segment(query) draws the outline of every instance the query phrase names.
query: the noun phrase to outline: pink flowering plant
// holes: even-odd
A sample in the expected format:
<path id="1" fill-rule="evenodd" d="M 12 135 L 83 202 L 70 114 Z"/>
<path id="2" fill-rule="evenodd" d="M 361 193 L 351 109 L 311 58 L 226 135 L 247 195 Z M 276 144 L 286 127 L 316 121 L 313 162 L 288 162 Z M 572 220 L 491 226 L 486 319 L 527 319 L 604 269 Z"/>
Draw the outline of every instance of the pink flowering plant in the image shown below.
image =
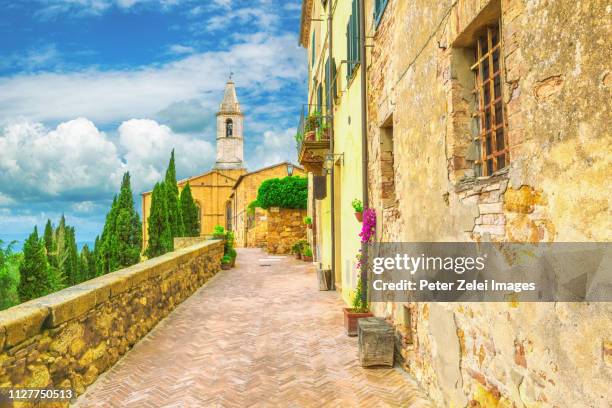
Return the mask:
<path id="1" fill-rule="evenodd" d="M 357 283 L 356 290 L 354 294 L 352 304 L 355 311 L 360 312 L 364 312 L 368 311 L 368 302 L 361 297 L 364 290 L 361 277 L 362 269 L 366 268 L 366 255 L 363 251 L 363 247 L 359 251 L 356 257 L 357 261 L 357 268 L 360 273 Z M 376 228 L 376 211 L 370 208 L 366 208 L 363 213 L 363 220 L 361 232 L 359 234 L 362 244 L 366 244 L 370 242 L 375 238 Z"/>

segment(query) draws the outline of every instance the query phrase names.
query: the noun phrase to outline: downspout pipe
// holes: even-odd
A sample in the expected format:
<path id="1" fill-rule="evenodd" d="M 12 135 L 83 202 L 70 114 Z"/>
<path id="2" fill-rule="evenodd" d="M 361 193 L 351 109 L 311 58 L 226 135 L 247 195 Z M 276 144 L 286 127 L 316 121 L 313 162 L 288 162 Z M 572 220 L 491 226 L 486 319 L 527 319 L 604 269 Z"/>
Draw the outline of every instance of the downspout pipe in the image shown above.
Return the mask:
<path id="1" fill-rule="evenodd" d="M 366 43 L 365 4 L 365 0 L 358 0 L 359 4 L 359 33 L 360 39 L 359 43 L 360 47 L 361 85 L 361 109 L 362 163 L 362 200 L 364 209 L 369 208 L 368 179 L 368 146 L 367 133 L 368 129 L 367 114 L 367 76 L 366 53 Z M 367 263 L 363 263 L 361 269 L 361 275 L 362 289 L 361 296 L 362 304 L 366 304 L 368 296 L 367 289 L 368 288 Z M 366 244 L 361 244 L 362 254 L 366 255 Z"/>
<path id="2" fill-rule="evenodd" d="M 334 150 L 334 116 L 333 111 L 334 99 L 332 82 L 336 79 L 332 77 L 333 53 L 333 9 L 332 5 L 333 1 L 328 0 L 328 16 L 327 20 L 328 40 L 328 70 L 327 74 L 328 80 L 326 85 L 328 90 L 327 94 L 329 99 L 328 104 L 329 108 L 327 114 L 328 115 L 330 134 L 330 152 L 333 156 Z M 330 182 L 331 192 L 330 202 L 331 206 L 331 226 L 330 230 L 331 234 L 331 276 L 330 289 L 335 290 L 335 242 L 335 164 L 333 164 L 331 170 Z"/>

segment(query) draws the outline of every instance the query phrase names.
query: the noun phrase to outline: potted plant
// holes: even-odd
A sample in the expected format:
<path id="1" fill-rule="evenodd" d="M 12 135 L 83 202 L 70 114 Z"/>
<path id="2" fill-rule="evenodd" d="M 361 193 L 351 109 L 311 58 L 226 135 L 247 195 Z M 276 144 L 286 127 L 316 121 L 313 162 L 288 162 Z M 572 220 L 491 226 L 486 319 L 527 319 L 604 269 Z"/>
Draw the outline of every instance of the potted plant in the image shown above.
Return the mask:
<path id="1" fill-rule="evenodd" d="M 303 249 L 303 241 L 301 240 L 294 243 L 291 249 L 296 259 L 301 259 L 301 257 Z"/>
<path id="2" fill-rule="evenodd" d="M 232 269 L 231 268 L 232 260 L 230 256 L 228 255 L 224 255 L 221 261 L 221 269 L 226 270 Z"/>
<path id="3" fill-rule="evenodd" d="M 302 253 L 302 260 L 304 260 L 306 262 L 312 262 L 313 260 L 313 255 L 312 250 L 308 244 L 304 249 Z"/>
<path id="4" fill-rule="evenodd" d="M 352 308 L 343 308 L 344 314 L 344 325 L 348 336 L 357 336 L 357 322 L 359 318 L 372 317 L 375 315 L 369 311 L 367 301 L 363 302 L 361 298 L 362 292 L 362 286 L 361 279 L 358 279 L 357 286 L 352 301 Z"/>
<path id="5" fill-rule="evenodd" d="M 320 114 L 316 111 L 310 115 L 306 117 L 305 123 L 305 127 L 304 140 L 307 141 L 315 141 L 316 137 L 317 130 L 319 126 Z"/>
<path id="6" fill-rule="evenodd" d="M 319 140 L 329 140 L 330 138 L 330 130 L 329 125 L 326 121 L 325 123 L 323 123 L 320 129 Z"/>
<path id="7" fill-rule="evenodd" d="M 232 268 L 235 267 L 235 264 L 237 256 L 237 252 L 233 247 L 228 250 L 227 256 L 229 256 L 231 260 L 231 266 Z"/>
<path id="8" fill-rule="evenodd" d="M 303 220 L 305 225 L 307 225 L 309 229 L 312 229 L 312 218 L 308 216 L 305 216 Z"/>
<path id="9" fill-rule="evenodd" d="M 354 199 L 351 204 L 355 212 L 355 216 L 358 221 L 361 222 L 363 221 L 363 205 L 362 201 L 358 199 Z"/>

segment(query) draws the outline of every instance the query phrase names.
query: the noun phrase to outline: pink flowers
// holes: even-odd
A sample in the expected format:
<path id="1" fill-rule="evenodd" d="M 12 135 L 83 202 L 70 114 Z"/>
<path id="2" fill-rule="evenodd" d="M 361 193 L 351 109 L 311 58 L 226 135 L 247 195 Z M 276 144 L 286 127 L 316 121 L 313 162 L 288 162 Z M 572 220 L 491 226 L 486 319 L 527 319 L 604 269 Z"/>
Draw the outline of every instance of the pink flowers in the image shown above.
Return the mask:
<path id="1" fill-rule="evenodd" d="M 370 208 L 368 208 L 363 211 L 363 218 L 362 229 L 359 234 L 362 243 L 366 243 L 370 242 L 375 235 L 376 229 L 376 211 Z"/>

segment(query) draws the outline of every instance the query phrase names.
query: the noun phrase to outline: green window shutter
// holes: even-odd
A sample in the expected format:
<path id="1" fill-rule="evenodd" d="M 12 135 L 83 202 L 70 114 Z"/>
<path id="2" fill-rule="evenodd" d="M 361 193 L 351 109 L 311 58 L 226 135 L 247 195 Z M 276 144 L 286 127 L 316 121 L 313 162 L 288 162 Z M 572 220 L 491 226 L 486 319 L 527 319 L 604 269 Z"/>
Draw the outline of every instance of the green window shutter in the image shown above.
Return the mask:
<path id="1" fill-rule="evenodd" d="M 338 95 L 337 90 L 337 69 L 335 61 L 335 59 L 332 59 L 332 93 L 334 98 L 337 98 Z"/>
<path id="2" fill-rule="evenodd" d="M 330 64 L 329 58 L 328 58 L 325 63 L 325 98 L 327 111 L 329 111 L 331 107 L 331 102 L 329 90 L 331 85 L 329 76 Z"/>
<path id="3" fill-rule="evenodd" d="M 349 23 L 347 25 L 347 29 L 346 33 L 347 39 L 347 61 L 348 59 L 347 66 L 347 81 L 350 77 L 352 72 L 352 67 L 351 69 L 352 63 L 351 64 L 352 50 L 352 44 L 351 37 L 352 39 L 351 28 L 351 23 L 349 19 Z"/>

